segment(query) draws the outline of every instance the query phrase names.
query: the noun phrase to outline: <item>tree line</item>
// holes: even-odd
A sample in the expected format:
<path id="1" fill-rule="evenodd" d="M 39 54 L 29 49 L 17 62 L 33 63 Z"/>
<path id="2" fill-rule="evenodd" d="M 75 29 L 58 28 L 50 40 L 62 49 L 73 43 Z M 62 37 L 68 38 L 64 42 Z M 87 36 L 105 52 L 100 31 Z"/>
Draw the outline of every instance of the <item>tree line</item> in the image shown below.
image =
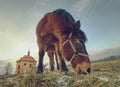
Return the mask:
<path id="1" fill-rule="evenodd" d="M 13 68 L 11 63 L 9 62 L 4 66 L 3 70 L 1 70 L 0 74 L 3 75 L 8 75 L 12 74 Z"/>
<path id="2" fill-rule="evenodd" d="M 98 60 L 92 60 L 92 62 L 99 62 L 111 60 L 115 60 L 120 59 L 120 56 L 109 56 L 111 57 L 102 58 Z"/>

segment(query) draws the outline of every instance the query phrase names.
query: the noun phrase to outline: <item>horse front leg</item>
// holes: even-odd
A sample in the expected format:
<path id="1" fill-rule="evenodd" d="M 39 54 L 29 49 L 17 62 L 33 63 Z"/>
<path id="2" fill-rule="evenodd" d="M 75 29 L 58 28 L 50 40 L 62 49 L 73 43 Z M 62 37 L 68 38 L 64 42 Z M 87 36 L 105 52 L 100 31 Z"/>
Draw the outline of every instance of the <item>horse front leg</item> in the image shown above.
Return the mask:
<path id="1" fill-rule="evenodd" d="M 43 61 L 44 53 L 46 53 L 42 50 L 40 50 L 39 53 L 39 58 L 38 69 L 37 73 L 43 73 Z"/>
<path id="2" fill-rule="evenodd" d="M 68 71 L 68 69 L 66 65 L 65 61 L 60 52 L 59 50 L 58 53 L 60 62 L 61 70 L 64 71 Z"/>

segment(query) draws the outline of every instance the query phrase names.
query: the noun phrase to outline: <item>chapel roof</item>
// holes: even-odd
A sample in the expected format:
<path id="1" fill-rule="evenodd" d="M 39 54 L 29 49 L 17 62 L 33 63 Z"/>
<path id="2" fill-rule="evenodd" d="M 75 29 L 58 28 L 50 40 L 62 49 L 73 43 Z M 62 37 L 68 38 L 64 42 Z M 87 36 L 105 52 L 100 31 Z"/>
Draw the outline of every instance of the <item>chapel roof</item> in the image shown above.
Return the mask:
<path id="1" fill-rule="evenodd" d="M 23 61 L 27 61 L 38 62 L 31 56 L 30 55 L 30 51 L 28 51 L 28 54 L 23 56 L 24 57 L 20 57 L 22 58 L 16 62 Z"/>

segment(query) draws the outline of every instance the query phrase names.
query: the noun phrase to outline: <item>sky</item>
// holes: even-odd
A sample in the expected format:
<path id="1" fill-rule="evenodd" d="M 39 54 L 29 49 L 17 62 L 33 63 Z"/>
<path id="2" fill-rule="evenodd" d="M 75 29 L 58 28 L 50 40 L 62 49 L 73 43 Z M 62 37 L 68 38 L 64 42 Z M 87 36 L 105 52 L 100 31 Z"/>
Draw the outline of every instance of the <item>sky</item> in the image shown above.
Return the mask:
<path id="1" fill-rule="evenodd" d="M 120 55 L 120 37 L 119 39 L 120 33 L 120 0 L 0 0 L 0 60 L 18 60 L 18 59 L 26 54 L 29 49 L 31 51 L 31 55 L 36 58 L 37 61 L 38 59 L 38 47 L 36 43 L 36 37 L 35 32 L 37 24 L 43 16 L 47 13 L 55 10 L 60 8 L 64 9 L 70 13 L 76 21 L 80 19 L 81 25 L 81 29 L 85 32 L 88 39 L 87 43 L 86 44 L 86 48 L 90 56 L 90 60 L 96 60 L 113 55 Z"/>

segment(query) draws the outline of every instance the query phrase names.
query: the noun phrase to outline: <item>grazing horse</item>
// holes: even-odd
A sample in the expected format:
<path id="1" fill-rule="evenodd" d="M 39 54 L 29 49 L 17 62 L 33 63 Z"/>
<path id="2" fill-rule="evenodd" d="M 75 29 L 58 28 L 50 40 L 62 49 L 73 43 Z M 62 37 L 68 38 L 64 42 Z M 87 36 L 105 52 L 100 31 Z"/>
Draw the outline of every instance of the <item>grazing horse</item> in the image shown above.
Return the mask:
<path id="1" fill-rule="evenodd" d="M 85 41 L 87 40 L 85 35 L 83 31 L 80 29 L 81 25 L 80 26 L 80 21 L 75 22 L 74 18 L 66 11 L 62 9 L 59 9 L 52 12 L 46 14 L 41 20 L 38 24 L 36 30 L 37 39 L 37 43 L 39 48 L 39 56 L 38 71 L 36 72 L 40 73 L 43 72 L 43 61 L 44 53 L 47 52 L 56 52 L 57 56 L 59 59 L 60 65 L 60 69 L 63 71 L 67 71 L 66 65 L 64 61 L 64 58 L 70 62 L 74 70 L 79 74 L 89 74 L 91 71 L 91 65 L 87 51 L 85 45 Z"/>

